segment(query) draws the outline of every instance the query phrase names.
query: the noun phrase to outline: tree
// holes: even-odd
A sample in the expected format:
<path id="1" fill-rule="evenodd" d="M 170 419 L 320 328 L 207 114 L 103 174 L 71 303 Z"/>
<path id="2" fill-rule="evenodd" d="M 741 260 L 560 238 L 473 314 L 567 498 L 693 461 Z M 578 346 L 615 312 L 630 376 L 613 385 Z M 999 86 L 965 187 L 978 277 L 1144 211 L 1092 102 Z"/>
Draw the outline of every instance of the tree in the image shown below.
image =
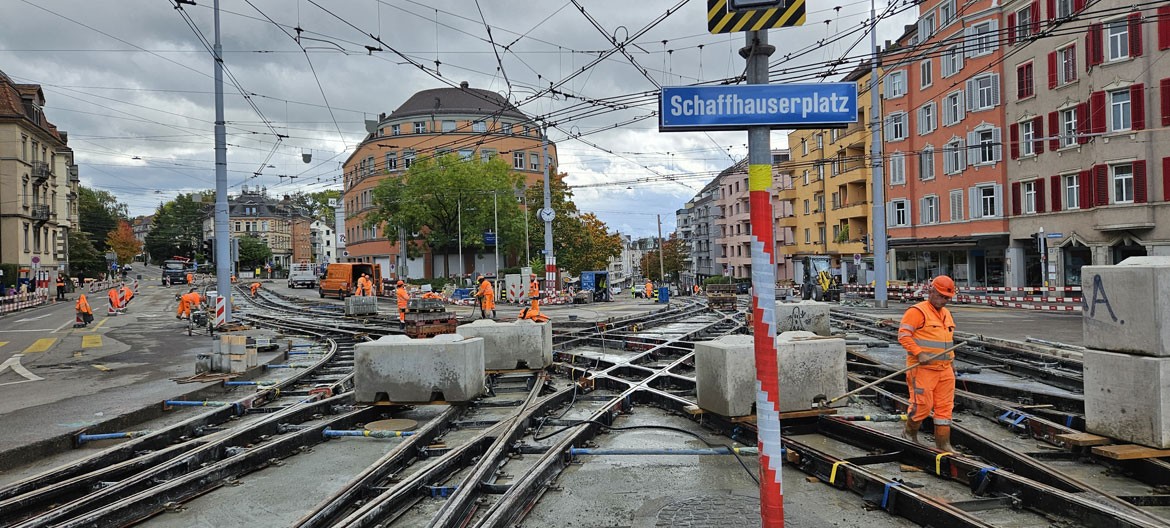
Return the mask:
<path id="1" fill-rule="evenodd" d="M 105 241 L 109 233 L 117 229 L 119 221 L 128 220 L 128 209 L 126 204 L 118 202 L 115 196 L 108 191 L 91 189 L 83 186 L 78 189 L 78 205 L 79 225 L 82 230 L 89 234 L 97 251 L 104 252 L 107 248 Z"/>
<path id="2" fill-rule="evenodd" d="M 259 238 L 250 236 L 239 237 L 239 262 L 242 269 L 248 269 L 254 267 L 261 267 L 268 263 L 272 256 L 272 252 L 265 241 Z"/>
<path id="3" fill-rule="evenodd" d="M 175 256 L 193 257 L 203 235 L 203 223 L 207 210 L 204 200 L 205 196 L 213 202 L 211 190 L 200 193 L 181 194 L 171 201 L 161 204 L 156 212 L 151 231 L 146 238 L 145 245 L 148 253 L 155 259 L 165 259 Z"/>
<path id="4" fill-rule="evenodd" d="M 335 207 L 329 205 L 329 200 L 341 201 L 341 191 L 337 190 L 324 190 L 322 191 L 308 193 L 300 192 L 293 194 L 290 198 L 293 203 L 298 206 L 304 208 L 310 217 L 332 225 L 334 221 Z"/>
<path id="5" fill-rule="evenodd" d="M 504 254 L 523 254 L 524 227 L 522 214 L 514 194 L 521 188 L 521 177 L 513 173 L 507 163 L 497 158 L 485 162 L 478 159 L 464 160 L 452 153 L 441 157 L 416 160 L 405 173 L 389 175 L 378 184 L 373 191 L 375 208 L 366 218 L 366 226 L 376 226 L 392 240 L 401 228 L 413 239 L 421 239 L 434 253 L 447 255 L 458 254 L 461 224 L 463 251 L 482 251 L 491 247 L 485 243 L 483 234 L 492 229 L 495 222 L 495 210 L 498 205 L 499 231 L 496 238 Z M 449 260 L 445 259 L 444 275 L 451 275 Z"/>
<path id="6" fill-rule="evenodd" d="M 562 227 L 566 231 L 561 239 L 573 241 L 564 245 L 556 254 L 558 267 L 573 275 L 579 275 L 581 271 L 605 270 L 608 264 L 608 258 L 620 255 L 622 250 L 622 241 L 620 235 L 609 232 L 606 225 L 592 213 L 585 213 L 574 218 L 572 222 L 566 222 Z"/>
<path id="7" fill-rule="evenodd" d="M 679 272 L 684 269 L 683 260 L 685 256 L 683 241 L 677 238 L 677 233 L 672 233 L 669 239 L 662 243 L 662 250 L 663 258 L 662 267 L 667 276 L 671 276 L 677 279 Z M 641 260 L 641 268 L 644 275 L 656 281 L 663 279 L 659 271 L 659 250 L 655 249 L 645 253 Z"/>
<path id="8" fill-rule="evenodd" d="M 87 277 L 96 277 L 107 270 L 103 254 L 96 249 L 86 233 L 71 229 L 68 234 L 69 252 L 69 264 L 71 272 L 77 275 L 83 275 Z"/>
<path id="9" fill-rule="evenodd" d="M 134 257 L 140 253 L 143 245 L 135 236 L 133 230 L 128 222 L 123 220 L 119 222 L 117 229 L 109 233 L 105 241 L 107 247 L 115 253 L 118 265 L 123 265 L 132 261 Z"/>

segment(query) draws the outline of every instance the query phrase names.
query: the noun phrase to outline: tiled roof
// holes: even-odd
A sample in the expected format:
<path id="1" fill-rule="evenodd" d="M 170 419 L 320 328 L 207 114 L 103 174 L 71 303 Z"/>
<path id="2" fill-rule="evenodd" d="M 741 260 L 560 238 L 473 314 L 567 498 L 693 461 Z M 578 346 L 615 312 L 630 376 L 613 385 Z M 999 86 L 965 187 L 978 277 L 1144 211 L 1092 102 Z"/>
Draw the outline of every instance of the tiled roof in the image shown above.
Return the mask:
<path id="1" fill-rule="evenodd" d="M 0 71 L 0 119 L 22 119 L 32 121 L 25 111 L 22 96 L 32 97 L 40 102 L 44 100 L 40 85 L 30 84 L 15 84 L 4 72 Z M 45 118 L 42 112 L 38 123 L 33 124 L 39 126 L 52 136 L 64 142 L 56 127 Z"/>
<path id="2" fill-rule="evenodd" d="M 498 113 L 501 117 L 507 117 L 525 120 L 531 119 L 517 109 L 501 95 L 493 91 L 471 88 L 464 83 L 460 88 L 444 88 L 424 90 L 416 93 L 401 105 L 388 117 L 392 119 L 405 117 L 426 115 L 457 114 L 490 115 Z"/>

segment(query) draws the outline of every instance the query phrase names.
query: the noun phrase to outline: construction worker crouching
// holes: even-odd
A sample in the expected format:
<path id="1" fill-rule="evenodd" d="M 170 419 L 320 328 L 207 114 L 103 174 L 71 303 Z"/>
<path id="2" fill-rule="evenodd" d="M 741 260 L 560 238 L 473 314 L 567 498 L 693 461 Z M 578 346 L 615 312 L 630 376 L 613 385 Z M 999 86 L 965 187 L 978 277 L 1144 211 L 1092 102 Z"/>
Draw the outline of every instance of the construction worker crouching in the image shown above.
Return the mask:
<path id="1" fill-rule="evenodd" d="M 952 413 L 954 405 L 955 375 L 953 368 L 954 353 L 948 349 L 953 348 L 954 320 L 945 306 L 955 294 L 955 283 L 950 277 L 943 275 L 935 278 L 931 283 L 927 299 L 908 308 L 902 318 L 897 339 L 907 352 L 907 366 L 919 365 L 906 373 L 910 399 L 904 433 L 906 438 L 916 442 L 919 429 L 923 421 L 933 413 L 934 435 L 937 448 L 949 452 L 953 451 L 950 441 Z"/>
<path id="2" fill-rule="evenodd" d="M 189 292 L 180 296 L 176 318 L 179 319 L 190 318 L 191 312 L 193 308 L 197 308 L 199 304 L 199 295 L 196 291 L 196 288 L 190 288 Z"/>
<path id="3" fill-rule="evenodd" d="M 540 293 L 539 283 L 536 278 L 537 274 L 532 274 L 528 295 L 531 302 L 530 307 L 523 309 L 519 315 L 519 319 L 527 319 L 539 322 L 547 322 L 549 318 L 541 314 L 539 309 Z"/>
<path id="4" fill-rule="evenodd" d="M 405 329 L 405 316 L 410 297 L 405 284 L 403 280 L 398 280 L 396 284 L 396 298 L 400 328 L 401 329 Z"/>
<path id="5" fill-rule="evenodd" d="M 476 278 L 479 283 L 478 289 L 475 296 L 480 302 L 481 317 L 486 318 L 489 311 L 493 320 L 496 316 L 495 309 L 495 298 L 494 289 L 490 281 L 481 275 Z"/>
<path id="6" fill-rule="evenodd" d="M 250 289 L 251 297 L 255 299 L 257 292 L 261 287 L 261 283 L 257 282 L 253 282 L 250 286 Z"/>
<path id="7" fill-rule="evenodd" d="M 74 327 L 84 327 L 94 320 L 92 310 L 85 295 L 80 293 L 78 299 L 75 305 L 76 317 Z"/>

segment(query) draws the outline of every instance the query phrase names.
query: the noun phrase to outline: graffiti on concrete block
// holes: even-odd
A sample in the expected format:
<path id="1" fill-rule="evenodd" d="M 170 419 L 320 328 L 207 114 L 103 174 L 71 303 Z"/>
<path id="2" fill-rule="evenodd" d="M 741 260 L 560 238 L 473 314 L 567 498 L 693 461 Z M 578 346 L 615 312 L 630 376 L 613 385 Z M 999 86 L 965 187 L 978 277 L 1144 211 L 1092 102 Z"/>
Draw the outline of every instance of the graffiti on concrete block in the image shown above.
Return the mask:
<path id="1" fill-rule="evenodd" d="M 794 307 L 791 313 L 785 319 L 781 325 L 782 331 L 799 331 L 812 330 L 814 327 L 816 315 L 808 312 L 799 307 Z"/>
<path id="2" fill-rule="evenodd" d="M 1082 312 L 1090 318 L 1095 319 L 1099 305 L 1103 305 L 1113 323 L 1124 324 L 1124 320 L 1118 318 L 1111 305 L 1100 275 L 1094 275 L 1092 280 L 1091 291 L 1082 292 Z"/>

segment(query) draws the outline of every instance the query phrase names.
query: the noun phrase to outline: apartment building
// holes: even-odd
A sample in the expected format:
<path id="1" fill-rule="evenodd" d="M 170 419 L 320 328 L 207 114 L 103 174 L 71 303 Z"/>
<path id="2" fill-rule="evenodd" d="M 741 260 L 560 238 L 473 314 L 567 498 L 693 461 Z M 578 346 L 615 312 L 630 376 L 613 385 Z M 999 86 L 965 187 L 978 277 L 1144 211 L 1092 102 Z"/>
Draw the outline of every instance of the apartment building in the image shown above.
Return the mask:
<path id="1" fill-rule="evenodd" d="M 278 268 L 287 269 L 293 262 L 310 262 L 312 257 L 309 231 L 310 217 L 305 209 L 294 204 L 288 196 L 277 199 L 268 195 L 265 187 L 249 187 L 244 185 L 238 195 L 228 197 L 229 215 L 229 235 L 234 238 L 251 237 L 262 240 L 272 252 L 272 264 Z M 208 207 L 203 224 L 203 240 L 215 238 L 213 208 Z"/>
<path id="2" fill-rule="evenodd" d="M 400 251 L 397 233 L 384 233 L 379 226 L 366 226 L 366 216 L 374 209 L 373 190 L 386 176 L 408 170 L 416 158 L 455 153 L 465 159 L 489 159 L 501 155 L 531 185 L 543 180 L 542 133 L 539 125 L 496 92 L 472 88 L 464 81 L 459 87 L 424 90 L 414 94 L 389 115 L 382 114 L 370 133 L 344 163 L 344 187 L 342 199 L 346 213 L 344 236 L 344 261 L 381 263 L 383 270 L 393 269 L 390 264 L 397 261 Z M 463 266 L 455 263 L 445 268 L 444 256 L 426 252 L 418 269 L 411 265 L 411 275 L 426 278 L 444 275 L 444 269 L 480 269 L 482 265 L 470 251 L 464 254 Z M 548 146 L 549 165 L 556 166 L 556 145 L 550 142 Z"/>
<path id="3" fill-rule="evenodd" d="M 1003 9 L 997 0 L 932 0 L 919 3 L 919 20 L 881 54 L 884 68 L 882 85 L 884 153 L 891 279 L 920 284 L 939 274 L 951 275 L 960 286 L 1006 286 L 1017 261 L 1008 261 L 1009 241 L 1005 186 L 1008 161 L 1003 144 L 1005 135 L 1003 62 L 1006 58 L 1000 30 Z"/>
<path id="4" fill-rule="evenodd" d="M 790 189 L 780 191 L 782 196 L 791 195 L 795 214 L 787 221 L 795 231 L 795 245 L 790 249 L 794 259 L 799 264 L 804 256 L 827 255 L 832 256 L 832 266 L 841 272 L 844 281 L 866 282 L 865 270 L 873 270 L 872 256 L 867 246 L 872 227 L 872 192 L 869 153 L 872 143 L 867 120 L 870 116 L 870 99 L 867 95 L 870 79 L 870 63 L 864 63 L 843 78 L 842 82 L 855 82 L 859 93 L 857 122 L 844 129 L 818 129 L 793 131 L 788 138 L 792 151 L 794 181 Z M 797 267 L 797 281 L 802 273 Z M 855 265 L 858 260 L 863 264 L 859 267 Z"/>
<path id="5" fill-rule="evenodd" d="M 747 161 L 743 160 L 720 173 L 713 182 L 719 187 L 718 197 L 713 199 L 714 209 L 717 213 L 715 224 L 718 230 L 718 254 L 713 257 L 722 274 L 737 279 L 751 279 L 751 249 L 750 192 L 748 186 Z M 775 220 L 793 215 L 791 200 L 780 198 L 780 190 L 792 187 L 789 150 L 773 149 L 772 153 L 773 169 L 773 186 L 768 190 L 772 197 L 773 209 L 772 213 L 773 221 L 777 281 L 791 281 L 793 277 L 791 257 L 782 249 L 793 245 L 794 231 L 784 223 Z"/>
<path id="6" fill-rule="evenodd" d="M 1115 264 L 1130 256 L 1170 255 L 1170 153 L 1165 149 L 1170 137 L 1170 62 L 1164 59 L 1170 47 L 1170 5 L 1134 4 L 1113 0 L 1099 0 L 1086 7 L 1085 0 L 1050 0 L 1046 2 L 1014 0 L 1003 3 L 1007 57 L 1004 94 L 1008 129 L 1008 164 L 1011 281 L 1016 284 L 1070 286 L 1081 285 L 1081 266 Z M 1046 253 L 1040 253 L 1039 237 L 1045 238 Z"/>
<path id="7" fill-rule="evenodd" d="M 57 129 L 44 115 L 45 97 L 40 85 L 16 83 L 0 70 L 0 198 L 0 262 L 18 265 L 24 278 L 36 268 L 68 271 L 68 235 L 71 230 L 79 229 L 77 195 L 79 183 L 79 174 L 66 133 Z"/>

